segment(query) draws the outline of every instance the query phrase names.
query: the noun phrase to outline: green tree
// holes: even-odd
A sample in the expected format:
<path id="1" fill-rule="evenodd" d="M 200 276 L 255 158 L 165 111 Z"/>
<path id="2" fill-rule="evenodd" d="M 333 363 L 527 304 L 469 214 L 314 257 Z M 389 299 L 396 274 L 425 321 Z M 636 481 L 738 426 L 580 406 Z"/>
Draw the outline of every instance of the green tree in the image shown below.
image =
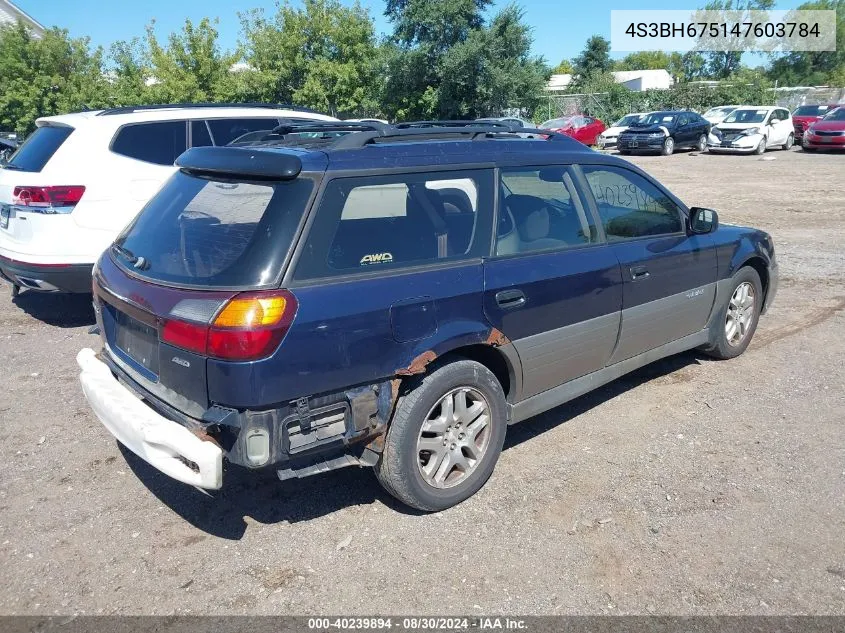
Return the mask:
<path id="1" fill-rule="evenodd" d="M 705 79 L 707 78 L 707 61 L 701 53 L 694 51 L 689 51 L 682 55 L 681 60 L 680 75 L 683 81 L 691 81 Z"/>
<path id="2" fill-rule="evenodd" d="M 538 105 L 549 71 L 542 58 L 531 56 L 531 29 L 524 24 L 522 11 L 514 5 L 506 6 L 489 23 L 484 20 L 483 10 L 490 4 L 488 0 L 459 0 L 447 3 L 424 0 L 389 0 L 386 14 L 394 23 L 394 35 L 385 47 L 384 81 L 381 99 L 388 116 L 399 119 L 436 118 L 470 118 L 497 114 L 513 109 L 529 115 Z"/>
<path id="3" fill-rule="evenodd" d="M 216 101 L 219 93 L 224 92 L 223 85 L 229 81 L 230 69 L 237 60 L 239 55 L 220 51 L 216 22 L 204 17 L 196 26 L 188 18 L 180 32 L 170 34 L 165 45 L 160 44 L 155 34 L 153 22 L 146 27 L 146 44 L 148 49 L 150 72 L 153 83 L 146 92 L 152 102 L 164 103 Z"/>
<path id="4" fill-rule="evenodd" d="M 845 86 L 845 0 L 817 0 L 799 5 L 798 10 L 836 10 L 836 51 L 794 51 L 774 59 L 767 73 L 770 80 L 776 81 L 781 85 L 816 85 L 827 84 L 839 87 Z"/>
<path id="5" fill-rule="evenodd" d="M 552 69 L 552 74 L 573 74 L 574 71 L 572 63 L 568 59 L 563 59 L 557 66 Z"/>
<path id="6" fill-rule="evenodd" d="M 103 107 L 108 104 L 108 84 L 103 74 L 103 57 L 101 48 L 91 50 L 88 38 L 70 38 L 67 31 L 55 28 L 48 30 L 41 39 L 34 38 L 25 26 L 20 23 L 0 27 L 0 115 L 0 129 L 13 130 L 23 135 L 33 131 L 37 117 Z"/>
<path id="7" fill-rule="evenodd" d="M 146 82 L 150 77 L 146 50 L 142 41 L 138 37 L 128 41 L 119 41 L 113 44 L 110 49 L 110 55 L 111 67 L 107 75 L 111 83 L 110 96 L 111 105 L 132 105 L 146 103 L 148 98 Z"/>
<path id="8" fill-rule="evenodd" d="M 609 53 L 610 49 L 610 42 L 602 36 L 594 35 L 587 40 L 584 50 L 573 60 L 574 72 L 578 76 L 580 81 L 584 81 L 593 76 L 598 74 L 605 73 L 613 69 L 613 62 L 610 57 Z"/>
<path id="9" fill-rule="evenodd" d="M 348 7 L 335 0 L 305 0 L 301 8 L 295 8 L 288 3 L 278 5 L 276 14 L 268 19 L 261 10 L 254 10 L 241 15 L 243 38 L 242 46 L 248 69 L 234 75 L 230 88 L 236 97 L 245 99 L 300 104 L 336 115 L 375 113 L 376 77 L 382 55 L 377 49 L 373 22 L 367 10 L 357 3 Z"/>
<path id="10" fill-rule="evenodd" d="M 725 79 L 740 69 L 743 51 L 712 51 L 704 54 L 707 61 L 707 68 L 709 75 L 716 79 Z M 733 11 L 746 13 L 753 10 L 770 10 L 774 5 L 776 0 L 712 0 L 705 5 L 706 11 Z"/>
<path id="11" fill-rule="evenodd" d="M 684 77 L 683 56 L 677 52 L 668 53 L 663 51 L 642 51 L 631 53 L 615 63 L 615 70 L 631 70 L 664 69 L 676 77 Z"/>

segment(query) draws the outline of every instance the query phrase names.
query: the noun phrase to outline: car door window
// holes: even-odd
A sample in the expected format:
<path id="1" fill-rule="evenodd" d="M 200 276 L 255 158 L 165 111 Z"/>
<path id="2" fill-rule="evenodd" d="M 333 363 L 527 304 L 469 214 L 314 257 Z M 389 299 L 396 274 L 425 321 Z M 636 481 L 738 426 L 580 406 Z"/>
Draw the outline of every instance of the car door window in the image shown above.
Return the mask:
<path id="1" fill-rule="evenodd" d="M 184 120 L 134 124 L 126 125 L 119 129 L 111 145 L 111 150 L 118 154 L 139 160 L 160 165 L 173 165 L 176 158 L 187 149 L 187 133 L 186 124 Z"/>
<path id="2" fill-rule="evenodd" d="M 683 229 L 682 212 L 672 199 L 653 183 L 644 177 L 630 170 L 613 166 L 582 166 L 583 170 L 598 208 L 599 213 L 608 241 L 618 241 L 658 235 L 681 233 Z"/>
<path id="3" fill-rule="evenodd" d="M 689 124 L 689 117 L 686 115 L 681 115 L 678 122 L 678 127 L 683 127 Z"/>
<path id="4" fill-rule="evenodd" d="M 277 118 L 263 117 L 265 118 L 231 118 L 209 119 L 208 124 L 212 134 L 215 145 L 219 146 L 226 145 L 239 137 L 251 132 L 270 130 L 278 126 L 279 122 Z"/>
<path id="5" fill-rule="evenodd" d="M 468 259 L 489 254 L 492 225 L 492 172 L 488 170 L 461 171 L 334 179 L 327 185 L 295 272 L 295 279 L 311 279 L 378 270 L 389 270 L 444 261 Z"/>
<path id="6" fill-rule="evenodd" d="M 569 170 L 560 166 L 533 167 L 506 168 L 501 170 L 501 189 L 496 245 L 496 255 L 508 255 L 542 250 L 570 248 L 598 242 L 598 234 L 591 215 L 587 212 L 576 190 Z"/>

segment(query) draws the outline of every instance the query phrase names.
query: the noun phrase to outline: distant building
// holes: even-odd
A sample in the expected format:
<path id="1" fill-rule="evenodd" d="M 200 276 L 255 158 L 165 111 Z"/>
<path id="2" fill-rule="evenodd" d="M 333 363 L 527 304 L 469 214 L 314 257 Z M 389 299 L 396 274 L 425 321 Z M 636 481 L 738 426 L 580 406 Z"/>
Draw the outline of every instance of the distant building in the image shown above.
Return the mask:
<path id="1" fill-rule="evenodd" d="M 664 69 L 656 70 L 616 71 L 612 73 L 616 82 L 623 85 L 633 91 L 643 91 L 653 89 L 668 89 L 673 86 L 674 80 L 671 74 Z M 553 93 L 565 91 L 574 78 L 572 74 L 554 74 L 550 79 L 545 90 Z"/>
<path id="2" fill-rule="evenodd" d="M 45 27 L 15 5 L 9 0 L 0 0 L 0 25 L 14 24 L 19 20 L 25 24 L 36 38 L 43 38 L 45 31 Z"/>

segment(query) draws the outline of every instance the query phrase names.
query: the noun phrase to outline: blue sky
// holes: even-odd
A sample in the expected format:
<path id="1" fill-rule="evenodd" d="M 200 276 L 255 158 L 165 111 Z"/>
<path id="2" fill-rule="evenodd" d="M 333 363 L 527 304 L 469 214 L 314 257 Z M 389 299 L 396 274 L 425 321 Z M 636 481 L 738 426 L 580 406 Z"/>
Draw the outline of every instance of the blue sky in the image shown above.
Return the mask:
<path id="1" fill-rule="evenodd" d="M 181 26 L 186 18 L 197 21 L 203 17 L 218 17 L 221 42 L 224 48 L 235 48 L 239 35 L 238 11 L 261 7 L 268 11 L 274 11 L 274 0 L 246 0 L 242 2 L 227 0 L 156 0 L 107 2 L 102 0 L 12 0 L 15 4 L 46 26 L 58 26 L 69 29 L 72 36 L 90 36 L 93 44 L 108 47 L 112 42 L 142 35 L 146 24 L 155 18 L 157 33 L 162 37 Z M 522 0 L 519 4 L 525 12 L 525 20 L 533 28 L 534 52 L 543 56 L 551 63 L 576 56 L 590 35 L 599 34 L 609 37 L 611 9 L 694 9 L 703 5 L 706 0 L 646 0 L 636 4 L 628 0 L 594 0 L 588 3 L 572 0 Z M 362 0 L 362 4 L 369 9 L 381 34 L 389 32 L 390 26 L 383 16 L 384 4 L 383 0 Z M 774 8 L 791 9 L 800 4 L 800 0 L 783 0 Z M 507 0 L 498 0 L 496 7 L 507 5 Z"/>

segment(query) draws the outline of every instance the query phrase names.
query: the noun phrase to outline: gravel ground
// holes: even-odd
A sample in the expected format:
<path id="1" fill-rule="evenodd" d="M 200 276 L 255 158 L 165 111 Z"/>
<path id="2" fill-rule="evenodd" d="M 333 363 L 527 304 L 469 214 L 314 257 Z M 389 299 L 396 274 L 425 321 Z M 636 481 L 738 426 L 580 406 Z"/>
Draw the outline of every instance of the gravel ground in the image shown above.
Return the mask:
<path id="1" fill-rule="evenodd" d="M 0 361 L 4 370 L 0 410 L 0 614 L 334 613 L 453 614 L 845 614 L 845 359 L 845 155 L 810 155 L 794 150 L 768 152 L 764 158 L 680 154 L 633 158 L 692 205 L 713 206 L 725 222 L 751 224 L 774 235 L 782 274 L 781 291 L 745 356 L 719 363 L 691 352 L 654 364 L 578 400 L 510 429 L 506 449 L 490 482 L 475 498 L 436 516 L 411 513 L 384 493 L 369 470 L 351 469 L 287 483 L 230 470 L 224 490 L 212 498 L 168 479 L 119 447 L 91 414 L 77 381 L 76 352 L 99 341 L 86 331 L 93 321 L 87 298 L 23 294 L 13 304 L 5 292 L 0 300 Z"/>

